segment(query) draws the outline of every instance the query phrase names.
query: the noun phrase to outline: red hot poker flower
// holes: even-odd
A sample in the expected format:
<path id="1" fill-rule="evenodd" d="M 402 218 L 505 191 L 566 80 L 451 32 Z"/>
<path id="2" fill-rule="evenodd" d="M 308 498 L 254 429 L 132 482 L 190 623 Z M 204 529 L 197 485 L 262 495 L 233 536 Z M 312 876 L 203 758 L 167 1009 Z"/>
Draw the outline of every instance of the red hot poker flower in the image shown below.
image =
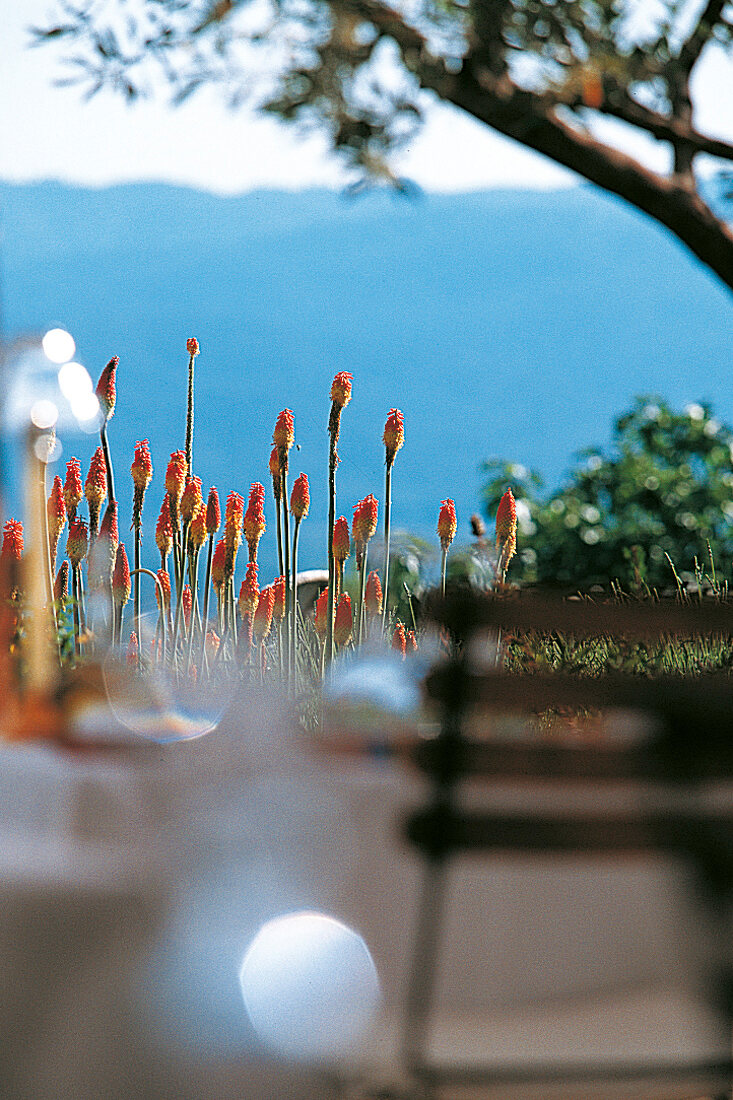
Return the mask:
<path id="1" fill-rule="evenodd" d="M 352 527 L 352 536 L 355 542 L 362 548 L 376 533 L 378 518 L 378 502 L 371 493 L 355 506 Z"/>
<path id="2" fill-rule="evenodd" d="M 170 576 L 166 570 L 161 569 L 157 571 L 157 578 L 160 584 L 160 590 L 156 584 L 156 599 L 159 609 L 166 610 L 170 609 L 171 599 L 171 587 Z M 162 593 L 163 606 L 161 609 L 161 589 Z"/>
<path id="3" fill-rule="evenodd" d="M 152 461 L 149 448 L 149 441 L 146 439 L 141 441 L 137 441 L 135 445 L 134 458 L 131 468 L 131 474 L 135 488 L 144 493 L 148 486 L 152 478 L 153 472 Z"/>
<path id="4" fill-rule="evenodd" d="M 221 523 L 221 512 L 218 491 L 214 486 L 209 491 L 206 513 L 206 530 L 209 535 L 213 535 L 219 530 Z"/>
<path id="5" fill-rule="evenodd" d="M 255 614 L 258 604 L 260 595 L 257 577 L 257 565 L 253 561 L 247 564 L 245 578 L 241 585 L 238 602 L 241 615 L 243 619 L 250 618 Z"/>
<path id="6" fill-rule="evenodd" d="M 184 489 L 188 472 L 188 465 L 185 452 L 181 450 L 172 453 L 166 472 L 165 487 L 169 497 L 171 508 L 171 520 L 174 526 L 178 525 L 179 513 L 179 506 Z"/>
<path id="7" fill-rule="evenodd" d="M 349 402 L 351 398 L 353 375 L 349 372 L 343 371 L 337 373 L 334 378 L 332 383 L 330 396 L 332 401 L 341 408 L 344 408 Z"/>
<path id="8" fill-rule="evenodd" d="M 68 597 L 68 587 L 69 565 L 68 561 L 63 560 L 56 576 L 54 583 L 54 601 L 59 602 L 64 602 Z"/>
<path id="9" fill-rule="evenodd" d="M 81 479 L 81 467 L 78 458 L 71 458 L 67 464 L 64 488 L 64 499 L 70 524 L 75 520 L 78 506 L 83 497 L 83 489 Z"/>
<path id="10" fill-rule="evenodd" d="M 4 524 L 3 533 L 2 557 L 13 559 L 17 561 L 21 560 L 24 547 L 23 528 L 22 522 L 14 519 L 10 519 Z"/>
<path id="11" fill-rule="evenodd" d="M 391 467 L 394 462 L 397 451 L 404 445 L 404 422 L 403 415 L 397 408 L 392 408 L 386 421 L 383 436 L 383 440 L 386 451 L 386 466 Z"/>
<path id="12" fill-rule="evenodd" d="M 259 483 L 252 483 L 248 505 L 243 521 L 243 530 L 248 545 L 250 561 L 256 561 L 258 544 L 266 528 L 264 513 L 264 504 L 265 490 L 263 485 Z"/>
<path id="13" fill-rule="evenodd" d="M 343 563 L 348 559 L 350 551 L 350 542 L 349 527 L 347 519 L 342 515 L 335 523 L 333 537 L 333 554 L 335 561 Z"/>
<path id="14" fill-rule="evenodd" d="M 96 536 L 102 504 L 107 496 L 107 482 L 106 465 L 102 448 L 99 446 L 92 456 L 85 484 L 85 497 L 89 506 L 90 535 L 93 540 Z"/>
<path id="15" fill-rule="evenodd" d="M 447 550 L 455 536 L 457 528 L 457 520 L 454 501 L 450 498 L 441 502 L 437 527 L 437 532 L 439 536 L 442 549 Z"/>
<path id="16" fill-rule="evenodd" d="M 163 501 L 156 527 L 156 544 L 163 559 L 171 552 L 173 545 L 173 528 L 171 520 L 169 498 L 166 494 Z"/>
<path id="17" fill-rule="evenodd" d="M 509 562 L 516 552 L 517 520 L 516 509 L 516 503 L 510 488 L 503 495 L 498 505 L 496 519 L 496 544 L 497 552 L 500 558 L 500 570 L 505 572 Z"/>
<path id="18" fill-rule="evenodd" d="M 96 393 L 105 421 L 109 420 L 114 414 L 116 399 L 115 373 L 119 363 L 119 356 L 114 356 L 106 365 L 99 379 L 96 389 Z"/>
<path id="19" fill-rule="evenodd" d="M 278 457 L 280 461 L 287 456 L 287 452 L 291 449 L 294 443 L 294 417 L 292 411 L 284 408 L 278 416 L 273 434 L 273 443 L 278 450 Z"/>
<path id="20" fill-rule="evenodd" d="M 189 541 L 190 545 L 195 552 L 199 551 L 205 542 L 207 535 L 206 520 L 207 514 L 207 510 L 202 501 L 190 524 L 189 531 Z"/>
<path id="21" fill-rule="evenodd" d="M 112 594 L 115 605 L 119 608 L 123 607 L 130 599 L 131 589 L 131 582 L 129 564 L 124 544 L 120 544 L 117 549 L 115 564 L 112 576 Z"/>
<path id="22" fill-rule="evenodd" d="M 336 611 L 333 637 L 336 645 L 341 646 L 345 646 L 351 640 L 353 628 L 353 622 L 351 602 L 350 598 L 348 594 L 343 594 L 340 598 Z"/>
<path id="23" fill-rule="evenodd" d="M 78 518 L 70 524 L 67 540 L 66 552 L 73 566 L 78 567 L 87 555 L 88 545 L 88 532 L 87 527 L 84 521 Z"/>
<path id="24" fill-rule="evenodd" d="M 381 612 L 382 608 L 383 596 L 381 582 L 377 571 L 371 571 L 368 576 L 365 589 L 365 607 L 367 615 L 372 618 L 378 616 Z"/>
<path id="25" fill-rule="evenodd" d="M 328 588 L 325 588 L 320 594 L 316 602 L 314 624 L 316 632 L 322 642 L 326 637 L 327 631 L 328 601 Z"/>
<path id="26" fill-rule="evenodd" d="M 301 520 L 308 515 L 310 500 L 309 485 L 307 475 L 302 472 L 295 481 L 293 487 L 291 494 L 290 507 L 291 512 L 297 519 Z"/>
<path id="27" fill-rule="evenodd" d="M 273 614 L 275 598 L 275 593 L 273 585 L 269 585 L 260 592 L 259 600 L 254 614 L 253 625 L 254 634 L 263 641 L 270 632 Z"/>
<path id="28" fill-rule="evenodd" d="M 189 338 L 186 345 L 188 353 L 191 357 L 195 357 L 199 355 L 200 351 L 198 340 L 195 338 Z"/>
<path id="29" fill-rule="evenodd" d="M 409 654 L 418 652 L 418 645 L 415 632 L 414 630 L 409 630 L 406 634 L 406 652 Z"/>
<path id="30" fill-rule="evenodd" d="M 63 486 L 60 476 L 55 475 L 50 495 L 47 502 L 47 511 L 49 531 L 49 537 L 52 549 L 54 551 L 66 522 L 66 509 Z"/>
<path id="31" fill-rule="evenodd" d="M 212 560 L 212 584 L 216 592 L 220 592 L 224 585 L 225 581 L 225 570 L 226 548 L 224 540 L 220 539 L 215 548 Z"/>
<path id="32" fill-rule="evenodd" d="M 279 576 L 275 581 L 273 585 L 275 597 L 274 608 L 273 613 L 275 618 L 282 620 L 285 615 L 285 580 L 284 576 Z"/>
<path id="33" fill-rule="evenodd" d="M 400 622 L 398 622 L 395 629 L 392 642 L 392 648 L 400 654 L 403 659 L 406 654 L 406 638 L 404 625 Z"/>
<path id="34" fill-rule="evenodd" d="M 187 478 L 186 484 L 180 499 L 180 513 L 183 521 L 190 523 L 197 512 L 203 505 L 203 501 L 201 489 L 201 479 L 195 476 Z"/>
<path id="35" fill-rule="evenodd" d="M 235 492 L 230 492 L 227 501 L 225 517 L 225 527 L 224 538 L 226 549 L 225 570 L 226 580 L 233 575 L 238 548 L 241 543 L 244 509 L 244 502 L 242 496 Z"/>
<path id="36" fill-rule="evenodd" d="M 190 586 L 187 584 L 183 590 L 181 602 L 184 616 L 185 625 L 187 629 L 190 627 L 193 602 L 192 594 Z"/>

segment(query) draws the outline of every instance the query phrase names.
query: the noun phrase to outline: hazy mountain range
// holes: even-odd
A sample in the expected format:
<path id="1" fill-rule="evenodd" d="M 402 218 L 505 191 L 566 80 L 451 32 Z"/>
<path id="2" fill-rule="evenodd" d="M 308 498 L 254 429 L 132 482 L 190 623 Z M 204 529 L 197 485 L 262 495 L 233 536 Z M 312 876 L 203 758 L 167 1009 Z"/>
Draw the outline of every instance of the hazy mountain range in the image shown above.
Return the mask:
<path id="1" fill-rule="evenodd" d="M 269 485 L 267 465 L 275 416 L 285 406 L 294 409 L 300 451 L 292 455 L 293 473 L 309 473 L 314 514 L 304 527 L 302 564 L 320 565 L 326 482 L 328 393 L 334 371 L 346 369 L 354 373 L 353 401 L 343 415 L 338 509 L 349 516 L 356 500 L 372 490 L 381 501 L 383 485 L 382 425 L 392 405 L 404 410 L 407 440 L 394 471 L 395 524 L 431 537 L 441 499 L 454 496 L 464 532 L 468 515 L 479 507 L 481 459 L 497 454 L 558 478 L 578 447 L 608 441 L 611 420 L 638 392 L 657 392 L 678 404 L 709 398 L 722 418 L 733 419 L 731 297 L 669 235 L 620 203 L 586 188 L 553 192 L 495 191 L 407 200 L 379 194 L 351 202 L 329 191 L 262 192 L 229 199 L 166 185 L 130 185 L 95 191 L 45 183 L 0 186 L 3 234 L 0 261 L 5 335 L 61 324 L 75 334 L 79 357 L 95 378 L 110 355 L 119 354 L 118 409 L 109 431 L 127 516 L 128 472 L 135 438 L 151 439 L 156 470 L 148 521 L 151 532 L 160 502 L 165 461 L 185 441 L 186 337 L 198 336 L 195 467 L 205 483 L 246 492 L 254 479 Z M 66 446 L 86 461 L 94 442 L 84 437 Z"/>

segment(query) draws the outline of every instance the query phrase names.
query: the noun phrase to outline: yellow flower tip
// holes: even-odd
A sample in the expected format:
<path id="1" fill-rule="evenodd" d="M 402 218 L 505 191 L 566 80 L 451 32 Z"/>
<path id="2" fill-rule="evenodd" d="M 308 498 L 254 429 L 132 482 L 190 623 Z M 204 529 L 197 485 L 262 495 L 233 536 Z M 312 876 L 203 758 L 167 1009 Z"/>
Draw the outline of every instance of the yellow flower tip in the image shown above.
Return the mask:
<path id="1" fill-rule="evenodd" d="M 294 416 L 291 410 L 285 408 L 278 416 L 273 434 L 273 444 L 278 449 L 279 455 L 279 460 L 291 449 L 294 443 Z"/>
<path id="2" fill-rule="evenodd" d="M 351 399 L 353 375 L 350 372 L 342 371 L 336 374 L 332 383 L 330 396 L 332 401 L 341 408 L 345 407 Z"/>
<path id="3" fill-rule="evenodd" d="M 310 501 L 309 484 L 307 475 L 301 472 L 297 479 L 295 480 L 291 494 L 290 509 L 295 518 L 301 520 L 308 515 Z"/>
<path id="4" fill-rule="evenodd" d="M 346 646 L 352 637 L 353 627 L 353 621 L 351 600 L 348 594 L 343 594 L 340 598 L 336 611 L 333 636 L 336 646 Z"/>
<path id="5" fill-rule="evenodd" d="M 397 451 L 404 445 L 404 420 L 403 415 L 398 409 L 392 408 L 386 421 L 383 436 L 383 440 L 386 451 L 386 463 L 389 468 L 393 464 Z"/>
<path id="6" fill-rule="evenodd" d="M 205 543 L 207 536 L 207 508 L 201 503 L 190 524 L 189 529 L 189 542 L 194 552 L 198 552 Z"/>
<path id="7" fill-rule="evenodd" d="M 165 487 L 172 504 L 177 507 L 183 494 L 188 474 L 188 463 L 184 451 L 180 450 L 172 453 L 167 467 L 165 479 Z"/>
<path id="8" fill-rule="evenodd" d="M 195 476 L 187 478 L 186 484 L 180 499 L 180 514 L 184 522 L 190 523 L 201 507 L 203 507 L 203 500 L 201 488 L 201 479 Z"/>
<path id="9" fill-rule="evenodd" d="M 368 576 L 365 589 L 365 609 L 367 614 L 371 619 L 377 616 L 382 612 L 383 596 L 381 582 L 377 571 L 371 571 Z"/>
<path id="10" fill-rule="evenodd" d="M 447 551 L 455 536 L 457 528 L 457 520 L 454 501 L 450 498 L 441 502 L 437 527 L 437 532 L 439 536 L 442 549 Z"/>

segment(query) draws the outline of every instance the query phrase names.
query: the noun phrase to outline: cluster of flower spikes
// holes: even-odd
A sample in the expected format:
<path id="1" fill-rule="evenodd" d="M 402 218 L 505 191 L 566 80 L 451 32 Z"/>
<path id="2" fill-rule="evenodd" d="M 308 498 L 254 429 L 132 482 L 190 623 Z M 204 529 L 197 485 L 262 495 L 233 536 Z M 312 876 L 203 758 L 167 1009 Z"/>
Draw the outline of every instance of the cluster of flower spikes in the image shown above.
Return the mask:
<path id="1" fill-rule="evenodd" d="M 265 489 L 261 483 L 256 482 L 251 484 L 250 494 L 246 511 L 243 518 L 243 531 L 248 546 L 249 562 L 256 562 L 259 542 L 266 529 L 264 511 Z"/>
<path id="2" fill-rule="evenodd" d="M 75 520 L 78 507 L 84 495 L 81 477 L 81 466 L 78 458 L 72 458 L 67 462 L 64 486 L 64 499 L 70 526 Z"/>
<path id="3" fill-rule="evenodd" d="M 457 528 L 457 520 L 454 501 L 450 498 L 441 502 L 437 527 L 437 531 L 443 551 L 447 551 L 455 536 Z"/>

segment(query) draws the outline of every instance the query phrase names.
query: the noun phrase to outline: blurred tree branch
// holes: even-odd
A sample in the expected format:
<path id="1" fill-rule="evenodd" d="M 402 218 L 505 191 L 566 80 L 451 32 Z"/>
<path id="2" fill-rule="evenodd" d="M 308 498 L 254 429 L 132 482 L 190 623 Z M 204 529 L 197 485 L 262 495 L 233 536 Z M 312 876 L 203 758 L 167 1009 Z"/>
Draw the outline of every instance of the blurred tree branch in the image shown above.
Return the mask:
<path id="1" fill-rule="evenodd" d="M 61 41 L 70 72 L 64 83 L 81 83 L 89 95 L 111 86 L 131 100 L 155 87 L 151 66 L 162 70 L 177 103 L 211 82 L 222 86 L 234 107 L 247 99 L 261 109 L 306 125 L 326 125 L 334 146 L 366 175 L 394 181 L 389 155 L 413 135 L 422 118 L 427 92 L 457 107 L 497 131 L 567 167 L 608 192 L 616 194 L 669 229 L 727 286 L 733 290 L 733 233 L 695 172 L 698 155 L 733 162 L 733 142 L 701 132 L 694 123 L 693 73 L 708 49 L 731 52 L 733 23 L 730 0 L 667 0 L 639 26 L 639 7 L 628 0 L 401 0 L 398 5 L 369 0 L 93 0 L 86 5 L 57 0 L 58 22 L 32 31 L 35 42 Z M 659 173 L 593 132 L 602 115 L 670 147 L 670 171 Z"/>

